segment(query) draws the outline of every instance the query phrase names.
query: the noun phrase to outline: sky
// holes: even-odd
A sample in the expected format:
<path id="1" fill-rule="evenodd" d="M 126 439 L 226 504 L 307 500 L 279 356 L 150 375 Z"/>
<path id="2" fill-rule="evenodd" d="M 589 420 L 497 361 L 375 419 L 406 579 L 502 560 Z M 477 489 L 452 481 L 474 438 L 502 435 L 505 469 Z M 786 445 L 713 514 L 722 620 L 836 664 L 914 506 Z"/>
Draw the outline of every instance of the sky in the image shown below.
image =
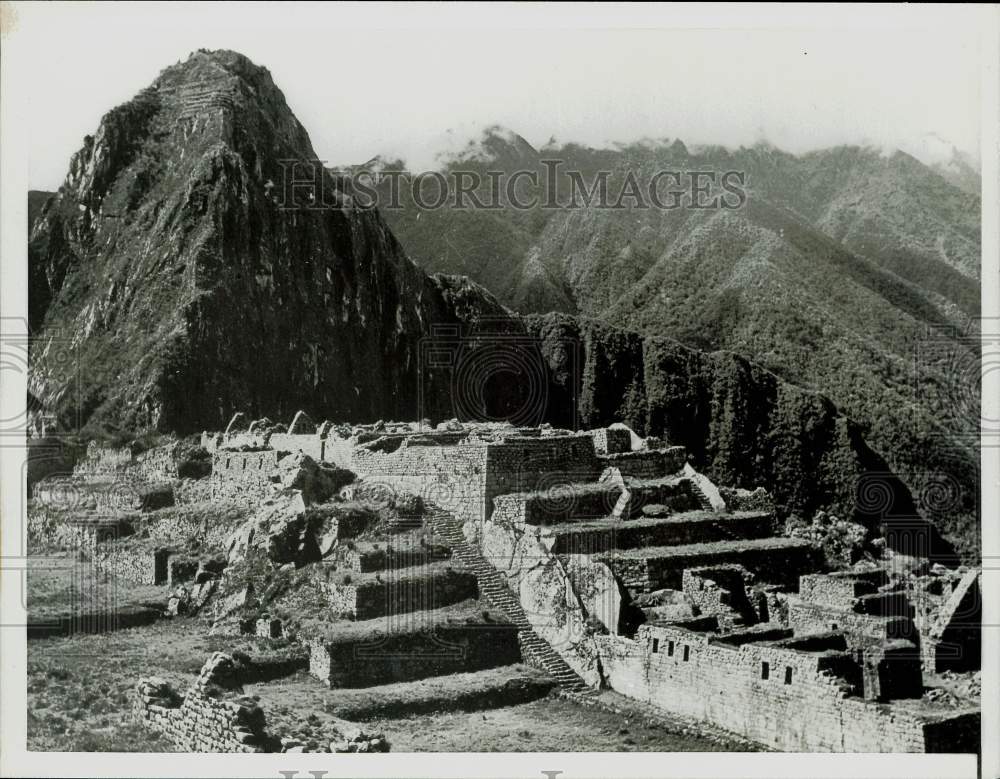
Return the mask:
<path id="1" fill-rule="evenodd" d="M 131 98 L 161 71 L 198 48 L 232 48 L 267 67 L 311 137 L 317 153 L 331 165 L 362 162 L 378 154 L 406 159 L 413 170 L 433 167 L 436 153 L 458 149 L 490 124 L 505 125 L 539 147 L 551 138 L 600 146 L 651 138 L 679 138 L 687 144 L 749 145 L 763 140 L 795 153 L 846 143 L 907 150 L 927 162 L 941 161 L 954 147 L 979 159 L 980 36 L 973 8 L 915 7 L 664 9 L 545 6 L 322 7 L 306 4 L 14 4 L 16 19 L 4 42 L 13 52 L 8 60 L 29 77 L 29 186 L 54 190 L 65 177 L 68 161 L 107 110 Z"/>

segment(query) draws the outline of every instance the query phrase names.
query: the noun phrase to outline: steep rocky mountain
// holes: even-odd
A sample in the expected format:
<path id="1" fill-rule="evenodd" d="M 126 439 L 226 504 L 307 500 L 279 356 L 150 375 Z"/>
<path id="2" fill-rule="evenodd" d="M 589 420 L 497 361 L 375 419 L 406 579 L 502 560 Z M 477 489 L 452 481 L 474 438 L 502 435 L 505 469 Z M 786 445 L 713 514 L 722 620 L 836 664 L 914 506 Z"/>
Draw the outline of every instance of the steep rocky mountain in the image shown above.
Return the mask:
<path id="1" fill-rule="evenodd" d="M 34 223 L 48 201 L 56 193 L 39 190 L 29 190 L 28 195 L 28 220 L 29 232 Z"/>
<path id="2" fill-rule="evenodd" d="M 412 262 L 377 210 L 358 206 L 349 183 L 322 169 L 316 175 L 324 191 L 282 188 L 282 160 L 316 160 L 310 141 L 266 71 L 235 52 L 202 50 L 166 70 L 133 100 L 109 112 L 73 159 L 66 180 L 32 225 L 30 239 L 31 392 L 65 429 L 99 430 L 219 430 L 235 409 L 282 420 L 301 408 L 317 417 L 356 422 L 465 415 L 564 425 L 597 425 L 623 418 L 643 433 L 664 434 L 689 447 L 698 464 L 721 481 L 772 488 L 785 511 L 809 515 L 821 506 L 847 514 L 858 509 L 858 485 L 874 477 L 889 497 L 868 519 L 878 522 L 888 510 L 913 518 L 912 497 L 863 440 L 862 431 L 820 394 L 791 385 L 734 353 L 703 353 L 656 334 L 559 314 L 521 317 L 473 281 L 452 275 L 429 276 Z M 556 223 L 545 214 L 473 219 L 482 236 L 455 245 L 453 272 L 487 261 L 491 245 L 511 252 L 519 239 L 540 235 Z M 534 237 L 538 309 L 545 309 L 547 279 L 577 309 L 582 308 L 575 280 Z M 616 271 L 640 279 L 660 258 L 651 250 Z M 507 138 L 517 165 L 528 150 Z M 488 165 L 501 147 L 488 148 Z"/>
<path id="3" fill-rule="evenodd" d="M 532 154 L 495 129 L 471 146 L 472 153 L 444 161 L 443 172 L 533 169 L 540 183 L 532 192 L 545 204 L 553 191 L 564 206 L 568 171 L 579 171 L 585 182 L 607 169 L 612 203 L 631 171 L 643 185 L 659 171 L 739 171 L 745 175 L 746 202 L 736 209 L 638 208 L 628 199 L 622 208 L 505 208 L 484 211 L 424 210 L 410 199 L 385 216 L 413 259 L 429 270 L 465 273 L 497 294 L 499 300 L 522 312 L 558 311 L 587 316 L 653 336 L 664 335 L 701 349 L 735 351 L 793 383 L 827 394 L 863 427 L 869 439 L 919 495 L 937 495 L 943 480 L 951 497 L 942 519 L 954 536 L 978 539 L 978 430 L 979 200 L 907 154 L 845 146 L 795 157 L 762 143 L 749 149 L 689 148 L 679 141 L 648 142 L 615 149 L 591 149 L 572 144 L 548 146 Z M 541 160 L 562 160 L 554 190 Z"/>
<path id="4" fill-rule="evenodd" d="M 167 69 L 132 101 L 109 112 L 75 157 L 59 194 L 32 228 L 31 239 L 31 325 L 66 340 L 37 342 L 32 379 L 36 394 L 61 412 L 98 424 L 192 430 L 217 426 L 236 407 L 268 409 L 283 416 L 307 404 L 346 418 L 412 415 L 413 401 L 403 389 L 416 386 L 419 342 L 428 321 L 458 321 L 458 316 L 501 315 L 504 311 L 489 294 L 468 295 L 469 311 L 458 311 L 454 301 L 466 282 L 428 277 L 411 263 L 376 211 L 350 208 L 348 194 L 337 192 L 329 175 L 322 179 L 331 208 L 310 200 L 324 195 L 297 190 L 297 203 L 282 203 L 273 183 L 282 181 L 281 159 L 316 160 L 310 141 L 266 71 L 233 52 L 199 52 L 183 63 Z M 55 355 L 69 350 L 81 374 L 77 382 Z"/>

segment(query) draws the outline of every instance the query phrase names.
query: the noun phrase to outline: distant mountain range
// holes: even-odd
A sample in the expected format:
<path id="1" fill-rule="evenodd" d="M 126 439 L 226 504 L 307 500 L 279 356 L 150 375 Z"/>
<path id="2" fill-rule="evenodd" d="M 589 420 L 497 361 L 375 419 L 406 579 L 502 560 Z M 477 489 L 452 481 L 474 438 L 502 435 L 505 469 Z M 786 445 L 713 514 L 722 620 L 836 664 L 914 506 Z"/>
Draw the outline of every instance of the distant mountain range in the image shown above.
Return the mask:
<path id="1" fill-rule="evenodd" d="M 427 362 L 423 348 L 445 327 L 469 349 L 508 343 L 512 357 L 531 349 L 543 367 L 538 378 L 501 370 L 471 390 L 486 417 L 507 417 L 529 402 L 538 406 L 537 421 L 590 427 L 620 420 L 688 447 L 697 464 L 720 482 L 772 490 L 783 512 L 809 516 L 819 508 L 878 521 L 893 511 L 912 521 L 914 497 L 964 554 L 975 555 L 975 442 L 964 439 L 976 422 L 950 392 L 969 393 L 972 376 L 954 373 L 976 354 L 953 334 L 978 313 L 978 201 L 911 158 L 845 148 L 798 158 L 764 146 L 747 150 L 687 149 L 679 142 L 604 150 L 560 146 L 567 169 L 627 171 L 716 166 L 748 172 L 748 205 L 737 211 L 571 210 L 420 211 L 405 197 L 400 210 L 355 208 L 356 191 L 339 177 L 321 174 L 334 203 L 321 209 L 304 192 L 279 203 L 282 159 L 315 160 L 312 144 L 267 71 L 232 51 L 200 51 L 168 69 L 132 100 L 108 112 L 71 161 L 66 180 L 55 195 L 30 194 L 29 317 L 33 334 L 29 388 L 36 401 L 64 427 L 84 432 L 220 429 L 235 409 L 283 420 L 302 408 L 315 417 L 357 422 L 456 415 L 457 369 Z M 510 133 L 494 132 L 448 164 L 513 170 L 540 163 L 540 153 Z M 893 495 L 877 512 L 857 492 L 873 478 Z M 943 473 L 957 485 L 955 502 L 922 500 Z M 912 352 L 931 331 L 939 350 L 915 366 Z"/>
<path id="2" fill-rule="evenodd" d="M 442 172 L 537 170 L 539 202 L 546 202 L 545 160 L 563 160 L 560 171 L 579 170 L 589 182 L 599 169 L 611 171 L 611 189 L 631 171 L 646 182 L 658 171 L 740 171 L 746 175 L 746 205 L 738 210 L 655 209 L 423 210 L 404 196 L 401 209 L 385 211 L 387 221 L 415 261 L 429 271 L 466 274 L 495 293 L 502 302 L 521 312 L 563 311 L 652 335 L 665 335 L 696 348 L 739 352 L 790 382 L 824 393 L 847 411 L 917 494 L 938 495 L 946 482 L 952 498 L 941 520 L 977 537 L 979 392 L 980 212 L 977 172 L 956 152 L 948 168 L 934 170 L 903 151 L 888 155 L 864 147 L 839 147 L 796 156 L 763 144 L 749 148 L 691 147 L 677 140 L 598 150 L 572 144 L 535 149 L 512 131 L 493 127 L 461 153 L 443 161 Z"/>

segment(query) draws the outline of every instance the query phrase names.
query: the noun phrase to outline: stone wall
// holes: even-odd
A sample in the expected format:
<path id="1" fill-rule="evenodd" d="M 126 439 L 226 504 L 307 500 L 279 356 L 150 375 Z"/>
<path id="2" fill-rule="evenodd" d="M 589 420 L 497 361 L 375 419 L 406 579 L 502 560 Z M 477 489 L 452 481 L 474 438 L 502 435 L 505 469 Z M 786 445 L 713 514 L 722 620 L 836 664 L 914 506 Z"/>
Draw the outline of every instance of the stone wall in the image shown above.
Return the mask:
<path id="1" fill-rule="evenodd" d="M 183 546 L 195 540 L 202 550 L 218 550 L 225 549 L 232 531 L 246 520 L 251 514 L 250 507 L 244 504 L 221 505 L 217 502 L 201 501 L 178 505 L 152 515 L 145 515 L 137 518 L 136 525 L 150 541 L 164 546 L 173 545 Z"/>
<path id="2" fill-rule="evenodd" d="M 390 751 L 384 735 L 368 734 L 353 724 L 336 717 L 327 717 L 329 746 L 307 745 L 296 739 L 269 732 L 263 710 L 256 699 L 243 695 L 242 684 L 275 678 L 274 674 L 284 671 L 291 673 L 302 667 L 293 657 L 259 668 L 251 661 L 249 667 L 235 662 L 233 656 L 217 651 L 205 665 L 193 686 L 182 697 L 163 679 L 156 677 L 140 679 L 136 688 L 134 714 L 139 721 L 161 732 L 183 752 L 255 753 L 302 752 L 372 753 Z"/>
<path id="3" fill-rule="evenodd" d="M 94 496 L 97 509 L 101 511 L 152 511 L 174 505 L 173 486 L 169 483 L 148 483 L 127 478 L 116 481 L 106 489 L 94 491 Z"/>
<path id="4" fill-rule="evenodd" d="M 213 453 L 212 489 L 211 494 L 213 500 L 234 502 L 247 505 L 256 503 L 270 496 L 276 487 L 272 477 L 277 470 L 279 452 L 273 449 L 244 452 L 220 449 Z"/>
<path id="5" fill-rule="evenodd" d="M 172 480 L 178 478 L 177 456 L 180 445 L 177 441 L 153 448 L 136 456 L 131 468 L 138 477 L 150 481 L 159 481 Z"/>
<path id="6" fill-rule="evenodd" d="M 134 711 L 137 718 L 167 736 L 183 752 L 232 752 L 255 753 L 275 751 L 265 730 L 265 719 L 263 711 L 252 698 L 239 695 L 219 696 L 213 693 L 213 677 L 205 672 L 211 667 L 207 663 L 198 680 L 182 698 L 164 680 L 154 677 L 141 679 L 137 685 Z"/>
<path id="7" fill-rule="evenodd" d="M 864 647 L 894 639 L 907 639 L 920 647 L 920 635 L 913 621 L 913 609 L 904 591 L 878 591 L 888 580 L 887 572 L 881 568 L 867 571 L 848 571 L 825 574 L 808 574 L 800 577 L 798 594 L 786 596 L 789 626 L 798 634 L 839 630 L 845 632 L 855 647 Z"/>
<path id="8" fill-rule="evenodd" d="M 268 436 L 267 445 L 276 450 L 292 452 L 299 451 L 312 457 L 315 461 L 320 462 L 325 459 L 324 453 L 325 439 L 320 437 L 319 433 L 299 434 L 275 433 Z"/>
<path id="9" fill-rule="evenodd" d="M 853 695 L 838 669 L 843 653 L 797 651 L 781 647 L 749 643 L 737 647 L 709 640 L 708 635 L 677 628 L 643 625 L 634 639 L 601 635 L 596 638 L 604 674 L 612 688 L 628 696 L 654 704 L 670 712 L 708 721 L 758 742 L 788 752 L 920 752 L 948 745 L 951 739 L 938 733 L 931 739 L 924 733 L 927 728 L 951 732 L 953 728 L 966 727 L 968 717 L 978 718 L 975 712 L 956 711 L 947 717 L 952 726 L 937 718 L 920 717 L 914 709 L 867 702 Z"/>
<path id="10" fill-rule="evenodd" d="M 851 636 L 857 646 L 879 642 L 894 638 L 904 638 L 919 643 L 919 637 L 911 619 L 907 616 L 892 616 L 888 617 L 854 612 L 817 603 L 811 603 L 790 595 L 786 599 L 788 606 L 788 624 L 798 633 L 818 633 L 833 630 L 841 630 Z"/>
<path id="11" fill-rule="evenodd" d="M 314 641 L 310 643 L 310 673 L 331 687 L 364 687 L 455 673 L 472 671 L 521 662 L 516 626 L 476 624 L 467 626 L 442 625 L 430 630 L 405 633 L 351 641 L 324 642 Z"/>
<path id="12" fill-rule="evenodd" d="M 687 450 L 683 447 L 678 446 L 662 449 L 630 451 L 619 453 L 612 453 L 598 457 L 603 467 L 611 467 L 618 468 L 625 477 L 650 479 L 676 473 L 682 469 L 687 460 Z"/>
<path id="13" fill-rule="evenodd" d="M 92 440 L 88 445 L 85 454 L 73 468 L 74 475 L 91 476 L 114 473 L 122 470 L 133 461 L 132 447 L 113 447 L 101 444 Z"/>
<path id="14" fill-rule="evenodd" d="M 427 446 L 404 439 L 398 442 L 387 439 L 386 448 L 381 448 L 379 440 L 358 448 L 353 453 L 353 471 L 366 481 L 381 484 L 398 493 L 408 493 L 421 496 L 425 502 L 437 505 L 453 514 L 463 522 L 482 520 L 486 510 L 487 476 L 487 447 L 477 445 Z"/>
<path id="15" fill-rule="evenodd" d="M 98 544 L 94 556 L 94 561 L 100 569 L 119 580 L 140 584 L 155 585 L 166 584 L 168 580 L 168 561 L 172 550 L 164 549 L 130 548 L 120 543 Z"/>
<path id="16" fill-rule="evenodd" d="M 757 620 L 746 593 L 747 572 L 739 565 L 720 565 L 718 566 L 705 566 L 685 569 L 682 578 L 682 589 L 688 601 L 696 607 L 696 614 L 716 616 L 720 627 L 725 630 L 732 629 L 736 624 L 751 623 Z"/>
<path id="17" fill-rule="evenodd" d="M 212 496 L 213 483 L 211 478 L 203 478 L 199 479 L 179 479 L 173 483 L 173 491 L 175 504 L 186 505 L 211 500 Z"/>
<path id="18" fill-rule="evenodd" d="M 598 482 L 589 484 L 555 485 L 547 492 L 501 494 L 494 498 L 494 516 L 498 515 L 499 521 L 535 525 L 551 525 L 581 518 L 599 519 L 609 517 L 614 510 L 622 493 L 622 489 L 615 485 Z"/>
<path id="19" fill-rule="evenodd" d="M 487 519 L 491 516 L 496 496 L 516 492 L 548 491 L 569 484 L 591 482 L 599 477 L 602 469 L 594 450 L 594 439 L 588 434 L 534 437 L 512 437 L 488 445 L 489 452 L 482 519 Z"/>
<path id="20" fill-rule="evenodd" d="M 799 595 L 803 600 L 842 609 L 851 609 L 856 599 L 863 595 L 876 592 L 877 588 L 889 581 L 885 571 L 880 569 L 869 572 L 837 572 L 830 574 L 810 574 L 801 576 L 799 583 Z"/>
<path id="21" fill-rule="evenodd" d="M 122 605 L 112 602 L 103 607 L 56 615 L 36 617 L 29 615 L 26 636 L 29 640 L 59 636 L 70 636 L 84 634 L 105 634 L 125 629 L 149 625 L 157 621 L 162 615 L 162 608 L 137 605 Z"/>
<path id="22" fill-rule="evenodd" d="M 28 537 L 29 549 L 50 546 L 75 552 L 81 552 L 88 561 L 93 559 L 100 545 L 132 535 L 134 531 L 134 521 L 126 516 L 97 516 L 85 519 L 73 519 L 62 513 L 43 510 L 28 512 Z"/>
<path id="23" fill-rule="evenodd" d="M 325 439 L 323 449 L 323 460 L 339 467 L 354 470 L 353 454 L 354 452 L 355 444 L 350 438 L 342 438 L 331 435 Z"/>
<path id="24" fill-rule="evenodd" d="M 732 543 L 724 548 L 712 543 L 700 544 L 681 555 L 667 553 L 654 557 L 613 552 L 600 554 L 597 558 L 609 564 L 625 585 L 634 592 L 650 592 L 660 588 L 681 589 L 684 568 L 733 562 L 738 562 L 755 575 L 759 581 L 792 586 L 803 571 L 815 569 L 818 565 L 813 550 L 807 545 L 765 544 L 766 538 Z"/>
<path id="25" fill-rule="evenodd" d="M 403 577 L 390 571 L 378 576 L 359 574 L 355 578 L 364 580 L 346 582 L 333 580 L 320 583 L 320 588 L 328 600 L 332 612 L 343 617 L 360 620 L 376 618 L 388 614 L 403 614 L 437 608 L 477 596 L 478 589 L 475 577 L 469 572 L 444 569 L 420 575 Z"/>
<path id="26" fill-rule="evenodd" d="M 632 448 L 632 433 L 627 427 L 611 428 L 604 427 L 588 431 L 589 435 L 593 438 L 595 451 L 599 454 L 630 452 Z"/>
<path id="27" fill-rule="evenodd" d="M 664 522 L 657 518 L 651 519 L 643 518 L 603 525 L 598 527 L 574 524 L 554 529 L 555 544 L 552 550 L 558 553 L 580 553 L 589 554 L 605 552 L 616 549 L 627 549 L 654 546 L 679 545 L 711 541 L 722 534 L 743 539 L 769 537 L 773 529 L 773 517 L 765 514 L 746 514 L 717 517 L 701 516 L 691 516 Z"/>

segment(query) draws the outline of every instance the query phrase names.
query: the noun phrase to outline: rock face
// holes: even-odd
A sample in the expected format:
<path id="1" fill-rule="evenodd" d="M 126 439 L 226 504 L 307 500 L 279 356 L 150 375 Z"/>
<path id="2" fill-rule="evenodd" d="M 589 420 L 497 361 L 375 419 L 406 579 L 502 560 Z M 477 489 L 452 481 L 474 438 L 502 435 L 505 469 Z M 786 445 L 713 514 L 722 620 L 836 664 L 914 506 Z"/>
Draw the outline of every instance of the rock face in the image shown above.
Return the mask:
<path id="1" fill-rule="evenodd" d="M 353 480 L 354 475 L 348 471 L 334 467 L 326 463 L 318 463 L 309 456 L 301 452 L 297 452 L 285 456 L 278 461 L 277 477 L 281 488 L 301 491 L 305 502 L 311 504 L 324 502 Z"/>
<path id="2" fill-rule="evenodd" d="M 597 620 L 604 629 L 613 634 L 618 633 L 619 629 L 623 591 L 610 568 L 604 563 L 592 562 L 587 555 L 568 555 L 565 564 L 566 573 L 572 584 L 574 590 L 588 615 Z"/>
<path id="3" fill-rule="evenodd" d="M 612 633 L 617 632 L 618 611 L 621 601 L 619 588 L 607 566 L 589 561 L 583 555 L 575 556 L 569 568 L 549 552 L 550 540 L 543 539 L 533 528 L 508 523 L 487 522 L 482 525 L 482 536 L 478 541 L 483 555 L 503 576 L 518 598 L 534 631 L 554 648 L 559 654 L 588 685 L 595 686 L 600 683 L 600 671 L 592 618 L 603 624 Z"/>
<path id="4" fill-rule="evenodd" d="M 321 166 L 317 171 L 331 207 L 322 208 L 301 190 L 284 202 L 282 160 L 317 160 L 309 138 L 266 71 L 235 52 L 199 52 L 165 71 L 133 100 L 109 112 L 73 159 L 62 189 L 35 222 L 30 239 L 30 320 L 42 334 L 73 333 L 71 366 L 60 362 L 62 341 L 32 355 L 32 384 L 44 401 L 65 419 L 75 413 L 96 423 L 176 430 L 222 429 L 234 407 L 288 419 L 299 407 L 319 408 L 342 419 L 414 418 L 420 343 L 429 322 L 458 324 L 462 318 L 506 313 L 490 295 L 464 281 L 429 278 L 409 260 L 376 211 L 354 208 Z M 69 391 L 77 364 L 88 366 L 78 393 Z"/>
<path id="5" fill-rule="evenodd" d="M 867 472 L 888 470 L 847 420 L 823 397 L 796 389 L 731 353 L 701 353 L 672 342 L 564 315 L 519 317 L 467 278 L 426 275 L 409 259 L 376 210 L 355 207 L 342 181 L 317 168 L 318 196 L 283 185 L 283 160 L 316 160 L 311 142 L 267 72 L 234 51 L 200 51 L 162 72 L 151 86 L 108 114 L 73 159 L 65 183 L 34 220 L 29 242 L 31 326 L 37 336 L 31 349 L 30 391 L 63 425 L 190 432 L 225 429 L 235 408 L 245 415 L 232 423 L 245 428 L 253 418 L 287 419 L 302 408 L 335 420 L 487 418 L 575 427 L 624 421 L 643 434 L 663 435 L 689 448 L 699 468 L 718 481 L 749 488 L 767 484 L 779 504 L 808 516 L 816 507 L 853 508 L 857 482 Z M 517 373 L 477 370 L 505 350 L 540 366 Z M 427 338 L 453 361 L 450 368 L 428 359 Z M 475 368 L 463 375 L 455 363 Z"/>

